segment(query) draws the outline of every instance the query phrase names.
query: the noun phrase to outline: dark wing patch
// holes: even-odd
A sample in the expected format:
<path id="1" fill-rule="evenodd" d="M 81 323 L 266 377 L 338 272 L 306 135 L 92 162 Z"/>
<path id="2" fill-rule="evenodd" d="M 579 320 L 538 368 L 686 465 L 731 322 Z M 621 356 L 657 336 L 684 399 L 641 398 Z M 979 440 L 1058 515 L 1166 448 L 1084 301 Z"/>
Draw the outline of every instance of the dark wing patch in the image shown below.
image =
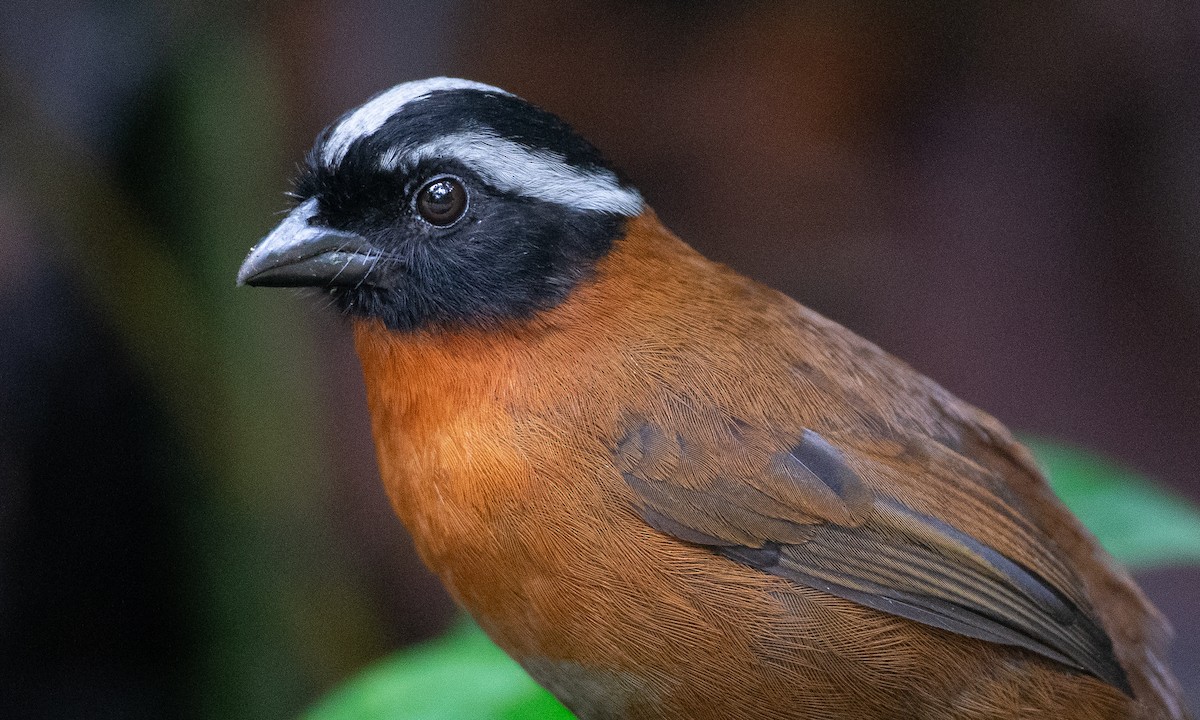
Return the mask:
<path id="1" fill-rule="evenodd" d="M 807 498 L 821 518 L 847 525 L 857 524 L 859 519 L 852 508 L 864 508 L 870 504 L 871 493 L 859 476 L 845 463 L 836 449 L 815 432 L 805 429 L 799 441 L 788 450 L 774 455 L 769 472 L 777 479 L 786 480 L 792 502 L 798 493 Z"/>
<path id="2" fill-rule="evenodd" d="M 801 441 L 788 451 L 786 458 L 794 461 L 838 495 L 844 497 L 848 494 L 858 495 L 865 491 L 865 487 L 861 479 L 844 461 L 840 453 L 816 432 L 806 429 L 802 431 Z"/>
<path id="3" fill-rule="evenodd" d="M 1128 679 L 1114 657 L 1111 640 L 1093 618 L 1042 577 L 944 521 L 915 512 L 895 500 L 875 496 L 835 446 L 810 429 L 794 440 L 774 443 L 788 449 L 771 452 L 770 443 L 747 428 L 737 428 L 726 437 L 693 443 L 647 422 L 637 422 L 618 444 L 615 456 L 623 476 L 640 500 L 639 512 L 649 525 L 678 539 L 708 547 L 733 560 L 884 612 L 981 640 L 1020 647 L 1092 675 L 1131 695 Z"/>

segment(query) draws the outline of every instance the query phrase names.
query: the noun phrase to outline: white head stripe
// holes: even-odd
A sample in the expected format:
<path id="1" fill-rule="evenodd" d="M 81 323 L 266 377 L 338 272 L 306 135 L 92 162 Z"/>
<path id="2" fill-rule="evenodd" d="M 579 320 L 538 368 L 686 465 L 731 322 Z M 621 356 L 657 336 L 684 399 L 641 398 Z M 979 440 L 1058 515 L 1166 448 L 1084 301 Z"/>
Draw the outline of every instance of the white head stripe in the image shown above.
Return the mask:
<path id="1" fill-rule="evenodd" d="M 477 173 L 484 180 L 499 190 L 581 210 L 601 211 L 630 216 L 640 214 L 644 201 L 636 189 L 621 187 L 615 173 L 602 169 L 590 171 L 571 166 L 562 156 L 549 151 L 535 150 L 487 132 L 477 131 L 447 135 L 413 147 L 394 148 L 380 157 L 380 169 L 391 171 L 429 159 L 452 158 L 458 160 Z"/>
<path id="2" fill-rule="evenodd" d="M 453 78 L 438 77 L 399 84 L 377 95 L 344 117 L 332 130 L 321 151 L 321 159 L 327 166 L 333 166 L 340 162 L 353 142 L 357 139 L 371 135 L 406 104 L 435 92 L 446 90 L 471 89 L 507 95 L 512 94 L 498 88 L 472 81 Z"/>

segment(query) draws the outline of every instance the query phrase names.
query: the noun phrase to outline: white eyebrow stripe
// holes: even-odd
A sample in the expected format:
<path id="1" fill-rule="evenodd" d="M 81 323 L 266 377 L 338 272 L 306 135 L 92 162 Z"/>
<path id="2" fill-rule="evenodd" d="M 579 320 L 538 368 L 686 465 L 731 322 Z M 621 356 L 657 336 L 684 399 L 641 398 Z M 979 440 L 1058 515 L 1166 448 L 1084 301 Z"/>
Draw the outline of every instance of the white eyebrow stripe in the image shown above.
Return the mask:
<path id="1" fill-rule="evenodd" d="M 620 186 L 616 173 L 606 170 L 586 171 L 568 164 L 563 157 L 553 152 L 533 149 L 487 132 L 478 131 L 452 134 L 412 147 L 392 148 L 380 157 L 380 168 L 391 173 L 402 166 L 410 167 L 422 161 L 450 158 L 456 159 L 477 173 L 483 180 L 502 191 L 582 210 L 607 212 L 636 217 L 642 210 L 645 202 L 635 189 Z"/>
<path id="2" fill-rule="evenodd" d="M 456 78 L 437 77 L 399 84 L 377 95 L 354 110 L 333 128 L 321 151 L 321 159 L 329 167 L 336 166 L 342 159 L 354 141 L 372 134 L 381 127 L 406 104 L 435 92 L 446 90 L 470 89 L 507 95 L 512 94 L 499 88 L 481 83 Z"/>

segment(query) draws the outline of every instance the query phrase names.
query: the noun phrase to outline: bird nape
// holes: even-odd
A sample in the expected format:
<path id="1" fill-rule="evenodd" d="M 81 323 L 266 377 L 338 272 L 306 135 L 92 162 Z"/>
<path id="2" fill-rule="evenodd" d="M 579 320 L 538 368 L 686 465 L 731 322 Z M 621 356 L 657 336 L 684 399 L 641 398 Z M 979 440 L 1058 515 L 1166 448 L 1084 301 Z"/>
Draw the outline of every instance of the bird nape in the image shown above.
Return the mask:
<path id="1" fill-rule="evenodd" d="M 1059 718 L 1186 718 L 1176 682 L 1163 659 L 1168 629 L 1137 587 L 1048 489 L 1029 453 L 998 423 L 867 341 L 789 299 L 701 256 L 665 229 L 634 188 L 562 120 L 503 90 L 471 81 L 437 78 L 398 85 L 342 116 L 319 136 L 295 187 L 296 207 L 248 256 L 237 277 L 243 285 L 319 287 L 351 318 L 364 373 L 382 480 L 424 559 L 493 639 L 581 718 Z"/>

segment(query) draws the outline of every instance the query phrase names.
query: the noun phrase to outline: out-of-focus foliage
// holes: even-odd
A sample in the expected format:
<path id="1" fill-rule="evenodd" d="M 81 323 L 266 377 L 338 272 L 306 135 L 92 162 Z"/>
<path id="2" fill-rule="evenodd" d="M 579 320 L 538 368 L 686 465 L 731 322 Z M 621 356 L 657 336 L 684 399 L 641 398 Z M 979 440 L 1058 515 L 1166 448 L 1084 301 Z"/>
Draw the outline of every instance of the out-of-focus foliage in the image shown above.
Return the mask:
<path id="1" fill-rule="evenodd" d="M 304 720 L 438 720 L 456 718 L 479 720 L 551 720 L 573 716 L 537 685 L 474 625 L 465 623 L 440 640 L 392 656 L 339 689 L 305 716 Z M 1149 481 L 1096 455 L 1044 441 L 1028 442 L 1047 474 L 1055 491 L 1120 561 L 1141 568 L 1178 562 L 1200 562 L 1200 510 L 1159 490 Z"/>
<path id="2" fill-rule="evenodd" d="M 156 87 L 154 101 L 171 110 L 153 123 L 158 134 L 139 143 L 140 162 L 170 165 L 145 172 L 171 209 L 156 223 L 143 206 L 152 191 L 126 192 L 116 171 L 41 114 L 29 88 L 9 75 L 0 74 L 6 132 L 0 135 L 0 164 L 17 169 L 25 191 L 41 199 L 41 210 L 63 229 L 63 239 L 48 252 L 80 283 L 89 302 L 123 344 L 132 364 L 181 437 L 184 456 L 170 459 L 203 478 L 191 485 L 180 470 L 158 479 L 179 523 L 172 540 L 182 547 L 181 581 L 195 646 L 178 649 L 179 685 L 171 687 L 192 717 L 228 720 L 287 717 L 298 711 L 314 688 L 330 686 L 377 652 L 383 635 L 377 617 L 330 537 L 319 488 L 327 469 L 321 445 L 322 425 L 313 421 L 320 383 L 310 330 L 297 322 L 293 300 L 283 294 L 248 293 L 235 287 L 234 273 L 247 248 L 268 229 L 284 203 L 282 179 L 270 169 L 288 165 L 279 157 L 282 113 L 263 48 L 251 38 L 232 33 L 213 38 L 197 37 Z M 124 491 L 121 478 L 89 477 L 69 482 L 106 483 L 116 495 Z"/>
<path id="3" fill-rule="evenodd" d="M 470 718 L 476 720 L 550 720 L 574 717 L 563 706 L 537 685 L 475 625 L 464 621 L 444 637 L 398 654 L 380 663 L 332 694 L 306 716 L 306 720 L 437 720 L 445 718 Z"/>
<path id="4" fill-rule="evenodd" d="M 1128 566 L 1136 569 L 1175 563 L 1200 563 L 1200 513 L 1185 501 L 1162 491 L 1145 479 L 1098 456 L 1073 448 L 1039 440 L 1029 440 L 1028 444 L 1046 471 L 1052 487 L 1074 513 L 1092 530 L 1111 553 Z"/>

